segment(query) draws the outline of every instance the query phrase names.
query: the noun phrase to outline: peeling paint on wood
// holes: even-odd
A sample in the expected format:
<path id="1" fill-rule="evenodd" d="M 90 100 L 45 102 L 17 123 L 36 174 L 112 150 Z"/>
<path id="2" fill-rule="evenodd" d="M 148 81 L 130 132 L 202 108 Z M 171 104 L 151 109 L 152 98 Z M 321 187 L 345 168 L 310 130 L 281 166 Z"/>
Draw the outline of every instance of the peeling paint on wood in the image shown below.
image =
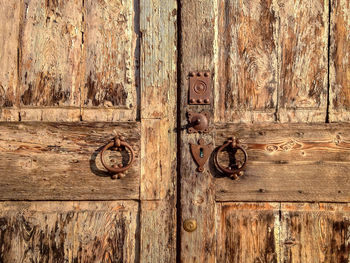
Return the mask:
<path id="1" fill-rule="evenodd" d="M 19 44 L 18 42 L 20 10 L 21 8 L 20 1 L 2 1 L 0 5 L 0 60 L 1 64 L 0 71 L 0 108 L 12 108 L 17 106 L 16 94 L 18 85 L 18 65 L 17 60 Z"/>
<path id="2" fill-rule="evenodd" d="M 318 203 L 313 204 L 303 203 L 299 204 L 291 203 L 281 204 L 281 234 L 280 239 L 281 245 L 281 262 L 286 262 L 301 263 L 308 262 L 312 263 L 327 262 L 332 262 L 347 263 L 350 259 L 350 244 L 349 240 L 350 232 L 350 209 L 349 204 L 336 204 L 330 203 L 326 204 Z"/>
<path id="3" fill-rule="evenodd" d="M 80 107 L 80 89 L 81 75 L 80 69 L 82 34 L 82 8 L 80 0 L 62 1 L 24 0 L 22 4 L 19 45 L 20 45 L 20 89 L 17 95 L 21 106 L 63 106 Z"/>
<path id="4" fill-rule="evenodd" d="M 31 202 L 0 202 L 0 262 L 7 262 L 130 262 L 137 262 L 139 255 L 138 251 L 139 247 L 137 228 L 138 208 L 138 202 L 129 201 L 129 202 Z"/>
<path id="5" fill-rule="evenodd" d="M 215 119 L 222 122 L 272 122 L 276 121 L 285 122 L 324 122 L 326 118 L 327 104 L 328 48 L 328 27 L 329 23 L 328 0 L 296 1 L 286 1 L 272 0 L 270 1 L 251 1 L 245 2 L 219 1 L 217 23 L 208 25 L 216 29 L 216 41 L 210 44 L 215 45 L 216 54 L 214 58 L 216 62 L 215 93 L 216 98 Z"/>
<path id="6" fill-rule="evenodd" d="M 217 211 L 218 225 L 217 231 L 218 241 L 218 251 L 217 262 L 223 262 L 240 263 L 244 262 L 269 263 L 275 263 L 279 262 L 279 242 L 278 227 L 279 215 L 280 203 L 221 203 L 218 207 Z"/>
<path id="7" fill-rule="evenodd" d="M 243 2 L 226 0 L 228 1 L 219 1 L 217 33 L 218 37 L 218 57 L 217 76 L 218 86 L 218 98 L 216 110 L 217 117 L 221 120 L 239 120 L 244 117 L 245 112 L 250 111 L 266 111 L 268 115 L 272 118 L 277 104 L 277 65 L 277 15 L 273 9 L 272 5 L 272 1 L 249 1 Z M 227 111 L 234 112 L 232 116 L 227 116 Z"/>
<path id="8" fill-rule="evenodd" d="M 331 11 L 331 26 L 330 39 L 331 43 L 330 50 L 330 55 L 329 59 L 330 63 L 330 119 L 331 122 L 350 121 L 350 5 L 348 0 L 332 0 Z"/>
<path id="9" fill-rule="evenodd" d="M 135 109 L 137 108 L 137 94 L 139 74 L 138 56 L 139 52 L 138 33 L 139 28 L 138 13 L 138 2 L 131 0 L 122 0 L 114 1 L 108 0 L 96 1 L 88 0 L 84 2 L 84 38 L 83 43 L 84 61 L 83 59 L 84 82 L 82 94 L 83 108 L 89 108 L 93 107 L 112 108 L 121 107 Z"/>
<path id="10" fill-rule="evenodd" d="M 326 116 L 327 101 L 328 49 L 328 29 L 329 19 L 328 0 L 314 0 L 310 1 L 276 1 L 276 6 L 280 21 L 280 31 L 278 43 L 280 67 L 279 86 L 279 99 L 278 120 L 282 122 L 325 122 Z"/>
<path id="11" fill-rule="evenodd" d="M 251 262 L 278 263 L 287 262 L 292 263 L 349 262 L 350 254 L 349 232 L 350 228 L 350 211 L 349 204 L 318 203 L 234 203 L 220 203 L 217 210 L 218 224 L 218 255 L 217 262 Z"/>

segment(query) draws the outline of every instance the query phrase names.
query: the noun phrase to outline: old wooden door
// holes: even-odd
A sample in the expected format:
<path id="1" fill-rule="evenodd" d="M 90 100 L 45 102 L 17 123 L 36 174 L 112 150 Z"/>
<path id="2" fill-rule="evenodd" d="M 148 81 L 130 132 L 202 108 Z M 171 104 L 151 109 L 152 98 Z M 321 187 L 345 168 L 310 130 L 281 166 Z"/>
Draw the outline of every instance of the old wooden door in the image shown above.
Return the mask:
<path id="1" fill-rule="evenodd" d="M 175 179 L 175 117 L 173 113 L 176 108 L 176 1 L 135 0 L 0 0 L 0 9 L 0 239 L 0 262 L 8 263 L 27 262 L 174 262 L 176 256 L 175 249 Z M 122 135 L 135 153 L 135 160 L 123 178 L 113 180 L 101 163 L 100 156 L 102 147 L 112 140 L 115 135 Z M 130 152 L 123 150 L 121 154 L 111 156 L 111 151 L 106 153 L 105 161 L 110 165 L 122 162 L 125 166 L 130 160 Z"/>
<path id="2" fill-rule="evenodd" d="M 181 107 L 181 164 L 180 168 L 181 224 L 197 224 L 197 229 L 192 232 L 181 229 L 181 262 L 238 262 L 242 263 L 279 262 L 349 262 L 350 258 L 350 162 L 350 115 L 350 2 L 346 0 L 182 0 L 180 7 L 180 31 Z M 249 156 L 244 173 L 235 178 L 218 171 L 215 156 L 219 147 L 232 136 L 236 136 Z M 198 71 L 208 71 L 211 77 L 211 85 L 206 87 L 200 80 L 196 91 L 203 94 L 210 86 L 210 105 L 191 105 L 189 95 L 190 71 L 195 77 Z M 204 139 L 203 145 L 212 144 L 214 150 L 204 168 L 204 172 L 199 172 L 190 152 L 190 144 L 197 144 L 200 138 Z M 196 112 L 209 111 L 209 133 L 188 133 L 188 111 Z M 225 168 L 230 165 L 243 165 L 242 150 L 232 149 L 228 146 L 218 157 L 218 163 Z"/>

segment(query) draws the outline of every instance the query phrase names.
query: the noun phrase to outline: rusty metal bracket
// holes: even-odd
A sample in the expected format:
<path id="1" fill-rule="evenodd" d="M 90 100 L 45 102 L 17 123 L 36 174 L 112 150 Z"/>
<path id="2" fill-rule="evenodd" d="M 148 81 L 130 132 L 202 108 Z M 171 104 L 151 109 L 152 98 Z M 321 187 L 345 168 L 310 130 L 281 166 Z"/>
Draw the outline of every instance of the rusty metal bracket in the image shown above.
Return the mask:
<path id="1" fill-rule="evenodd" d="M 204 133 L 208 133 L 209 131 L 209 116 L 210 116 L 209 112 L 203 111 L 200 113 L 198 113 L 189 111 L 187 112 L 188 122 L 188 133 L 195 133 L 199 132 Z"/>
<path id="2" fill-rule="evenodd" d="M 198 166 L 197 170 L 200 172 L 204 172 L 204 168 L 203 168 L 209 157 L 212 151 L 212 147 L 213 147 L 212 143 L 207 145 L 204 145 L 204 139 L 201 139 L 198 141 L 199 145 L 190 143 L 190 145 L 191 153 L 195 161 Z"/>
<path id="3" fill-rule="evenodd" d="M 206 105 L 211 103 L 211 76 L 209 71 L 199 71 L 197 72 L 190 72 L 189 75 L 189 104 L 192 105 Z"/>

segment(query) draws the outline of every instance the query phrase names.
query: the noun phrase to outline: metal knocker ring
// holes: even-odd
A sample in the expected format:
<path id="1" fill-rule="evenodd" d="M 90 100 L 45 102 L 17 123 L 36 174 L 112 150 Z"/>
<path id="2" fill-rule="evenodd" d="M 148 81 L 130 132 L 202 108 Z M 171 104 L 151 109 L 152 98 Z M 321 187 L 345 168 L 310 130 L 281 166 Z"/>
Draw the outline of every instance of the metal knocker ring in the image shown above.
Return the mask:
<path id="1" fill-rule="evenodd" d="M 112 174 L 112 179 L 118 179 L 125 176 L 123 173 L 124 172 L 130 168 L 134 160 L 134 156 L 135 156 L 134 152 L 131 146 L 125 141 L 123 137 L 115 137 L 112 141 L 105 145 L 101 152 L 101 161 L 103 165 L 108 171 L 108 172 Z M 125 166 L 122 164 L 110 166 L 107 165 L 104 160 L 104 152 L 111 148 L 115 148 L 119 151 L 121 151 L 123 147 L 127 148 L 130 152 L 130 156 L 128 164 Z"/>
<path id="2" fill-rule="evenodd" d="M 215 157 L 215 163 L 218 169 L 222 172 L 231 177 L 239 178 L 237 177 L 244 175 L 243 170 L 246 165 L 248 159 L 248 155 L 245 149 L 242 147 L 238 145 L 238 140 L 235 139 L 237 138 L 232 137 L 217 150 Z M 218 157 L 219 153 L 223 151 L 226 147 L 230 147 L 234 149 L 240 150 L 243 154 L 244 155 L 244 159 L 243 164 L 239 167 L 235 169 L 233 169 L 230 167 L 227 168 L 222 166 L 219 162 Z"/>

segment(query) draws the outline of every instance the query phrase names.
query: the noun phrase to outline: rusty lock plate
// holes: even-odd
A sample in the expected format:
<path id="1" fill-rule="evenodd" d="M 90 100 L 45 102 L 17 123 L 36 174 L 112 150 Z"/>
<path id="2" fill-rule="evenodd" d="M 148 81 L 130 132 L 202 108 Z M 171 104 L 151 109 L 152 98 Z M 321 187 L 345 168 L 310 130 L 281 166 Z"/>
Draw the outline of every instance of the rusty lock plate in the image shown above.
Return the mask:
<path id="1" fill-rule="evenodd" d="M 211 103 L 211 76 L 209 71 L 199 71 L 197 72 L 190 72 L 189 75 L 189 104 L 192 105 L 206 105 Z"/>
<path id="2" fill-rule="evenodd" d="M 205 145 L 204 139 L 201 138 L 198 142 L 199 143 L 198 145 L 190 143 L 190 148 L 192 156 L 198 166 L 197 171 L 199 172 L 203 172 L 204 170 L 204 166 L 208 159 L 212 151 L 213 144 L 211 143 L 207 145 Z"/>

